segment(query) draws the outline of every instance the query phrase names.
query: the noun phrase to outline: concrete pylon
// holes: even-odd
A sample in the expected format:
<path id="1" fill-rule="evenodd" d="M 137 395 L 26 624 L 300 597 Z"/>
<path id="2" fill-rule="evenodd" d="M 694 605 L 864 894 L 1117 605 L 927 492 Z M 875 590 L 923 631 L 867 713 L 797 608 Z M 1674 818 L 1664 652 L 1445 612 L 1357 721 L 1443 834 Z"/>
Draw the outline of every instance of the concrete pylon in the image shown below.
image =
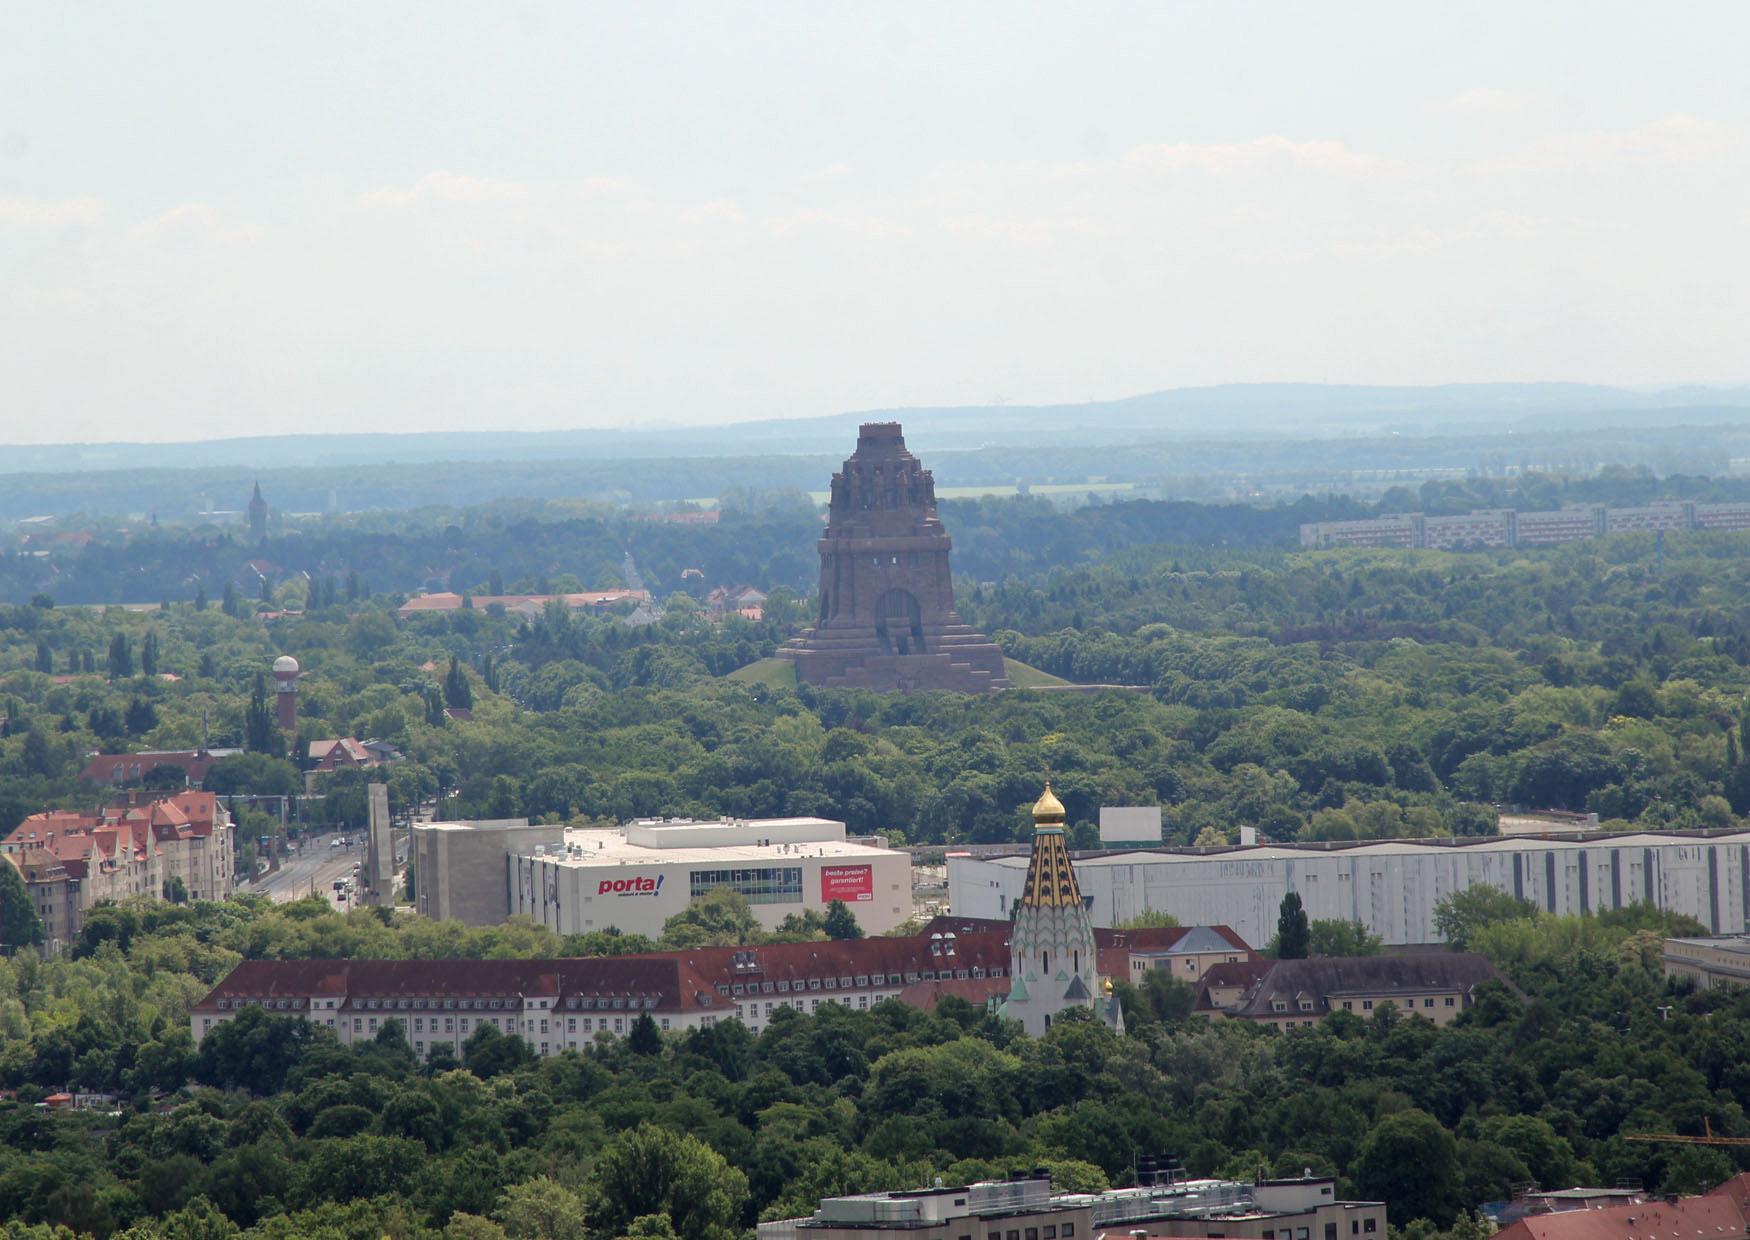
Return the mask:
<path id="1" fill-rule="evenodd" d="M 395 856 L 392 836 L 387 785 L 382 783 L 369 783 L 367 787 L 369 816 L 365 876 L 367 886 L 366 901 L 372 905 L 392 906 L 394 902 L 394 870 Z"/>

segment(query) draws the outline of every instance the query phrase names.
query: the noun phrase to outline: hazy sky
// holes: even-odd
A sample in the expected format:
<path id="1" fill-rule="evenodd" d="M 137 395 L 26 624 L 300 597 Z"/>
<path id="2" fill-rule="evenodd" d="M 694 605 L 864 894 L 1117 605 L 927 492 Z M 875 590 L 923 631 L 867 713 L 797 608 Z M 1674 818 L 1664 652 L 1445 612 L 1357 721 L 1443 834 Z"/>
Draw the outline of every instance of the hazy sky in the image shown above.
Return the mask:
<path id="1" fill-rule="evenodd" d="M 693 423 L 900 405 L 1073 400 L 1224 381 L 1425 382 L 1552 379 L 1631 383 L 1750 381 L 1750 4 L 1560 3 L 830 4 L 151 3 L 20 3 L 0 9 L 0 443 L 296 432 Z"/>

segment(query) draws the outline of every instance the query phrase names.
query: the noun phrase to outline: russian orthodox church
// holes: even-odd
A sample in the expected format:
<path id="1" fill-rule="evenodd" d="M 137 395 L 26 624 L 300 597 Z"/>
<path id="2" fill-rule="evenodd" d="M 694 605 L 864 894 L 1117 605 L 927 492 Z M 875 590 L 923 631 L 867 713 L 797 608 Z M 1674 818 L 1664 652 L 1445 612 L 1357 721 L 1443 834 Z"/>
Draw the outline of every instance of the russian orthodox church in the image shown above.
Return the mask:
<path id="1" fill-rule="evenodd" d="M 1109 980 L 1098 977 L 1096 944 L 1089 911 L 1082 898 L 1068 850 L 1064 807 L 1048 785 L 1033 810 L 1035 832 L 1023 894 L 1015 913 L 1010 943 L 1010 992 L 997 1014 L 1020 1022 L 1029 1036 L 1042 1036 L 1057 1016 L 1071 1008 L 1087 1008 L 1106 1025 L 1123 1032 L 1122 1011 Z"/>

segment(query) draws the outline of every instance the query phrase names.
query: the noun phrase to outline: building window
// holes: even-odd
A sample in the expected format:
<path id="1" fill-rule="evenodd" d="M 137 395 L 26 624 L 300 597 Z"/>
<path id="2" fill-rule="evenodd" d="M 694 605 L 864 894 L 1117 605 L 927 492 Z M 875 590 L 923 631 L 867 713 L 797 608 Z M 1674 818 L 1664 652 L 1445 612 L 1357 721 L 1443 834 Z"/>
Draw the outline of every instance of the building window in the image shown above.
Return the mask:
<path id="1" fill-rule="evenodd" d="M 1066 1238 L 1075 1236 L 1075 1225 L 1072 1221 L 1062 1224 L 1060 1235 Z"/>
<path id="2" fill-rule="evenodd" d="M 1024 1228 L 1025 1240 L 1039 1240 L 1039 1232 L 1037 1227 Z"/>
<path id="3" fill-rule="evenodd" d="M 1434 1005 L 1434 1000 L 1432 997 L 1424 998 L 1424 1002 L 1423 1006 L 1426 1008 L 1432 1008 Z"/>
<path id="4" fill-rule="evenodd" d="M 714 888 L 727 886 L 746 897 L 750 904 L 772 904 L 801 903 L 803 899 L 802 867 L 761 867 L 738 869 L 694 870 L 689 876 L 691 898 L 696 899 Z"/>
<path id="5" fill-rule="evenodd" d="M 1363 1222 L 1363 1229 L 1364 1233 L 1374 1233 L 1377 1228 L 1377 1220 L 1373 1217 L 1366 1217 Z"/>
<path id="6" fill-rule="evenodd" d="M 1042 1230 L 1043 1240 L 1056 1240 L 1057 1230 L 1056 1225 L 1045 1225 Z"/>
<path id="7" fill-rule="evenodd" d="M 1455 998 L 1451 996 L 1447 996 L 1444 1001 L 1445 1006 L 1450 1007 L 1455 1006 Z"/>
<path id="8" fill-rule="evenodd" d="M 1333 1222 L 1324 1224 L 1324 1240 L 1337 1240 L 1337 1224 Z"/>
<path id="9" fill-rule="evenodd" d="M 1364 1011 L 1371 1011 L 1373 1008 L 1373 1000 L 1362 1000 L 1362 1006 Z"/>

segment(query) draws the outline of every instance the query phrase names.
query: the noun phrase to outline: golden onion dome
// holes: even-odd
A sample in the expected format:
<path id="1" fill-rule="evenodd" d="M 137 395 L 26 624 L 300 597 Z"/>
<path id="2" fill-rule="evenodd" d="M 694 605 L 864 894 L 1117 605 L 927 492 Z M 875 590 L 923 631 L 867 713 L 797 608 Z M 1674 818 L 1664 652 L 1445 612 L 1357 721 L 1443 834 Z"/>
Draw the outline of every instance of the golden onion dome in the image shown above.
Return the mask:
<path id="1" fill-rule="evenodd" d="M 1048 781 L 1043 793 L 1033 808 L 1032 814 L 1036 827 L 1063 827 L 1066 817 L 1066 812 L 1062 803 L 1052 792 Z"/>

